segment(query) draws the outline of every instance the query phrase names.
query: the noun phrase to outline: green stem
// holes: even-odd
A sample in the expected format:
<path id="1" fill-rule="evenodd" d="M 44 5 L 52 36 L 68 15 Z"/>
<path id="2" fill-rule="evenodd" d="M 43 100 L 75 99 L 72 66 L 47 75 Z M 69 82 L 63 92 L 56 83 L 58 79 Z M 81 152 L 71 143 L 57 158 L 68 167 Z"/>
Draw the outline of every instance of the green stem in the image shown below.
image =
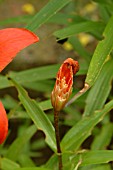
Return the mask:
<path id="1" fill-rule="evenodd" d="M 59 128 L 58 122 L 59 120 L 59 112 L 58 112 L 54 110 L 54 122 L 55 132 L 56 138 L 57 150 L 59 162 L 59 170 L 62 170 L 63 166 L 62 165 L 62 154 L 60 146 L 60 141 Z"/>
<path id="2" fill-rule="evenodd" d="M 66 102 L 68 103 L 64 106 L 69 106 L 71 104 L 82 95 L 90 88 L 89 84 L 85 83 L 84 86 L 84 88 L 77 93 L 69 102 Z"/>

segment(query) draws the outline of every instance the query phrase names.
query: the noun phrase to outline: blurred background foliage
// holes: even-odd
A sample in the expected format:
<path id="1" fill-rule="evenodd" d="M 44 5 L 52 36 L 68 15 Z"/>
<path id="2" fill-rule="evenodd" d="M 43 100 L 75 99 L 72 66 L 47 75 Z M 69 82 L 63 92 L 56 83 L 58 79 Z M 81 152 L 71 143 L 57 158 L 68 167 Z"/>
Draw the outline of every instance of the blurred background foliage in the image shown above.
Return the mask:
<path id="1" fill-rule="evenodd" d="M 1 29 L 8 27 L 25 27 L 35 32 L 40 38 L 40 42 L 32 45 L 19 53 L 12 63 L 8 65 L 0 75 L 0 98 L 4 105 L 8 115 L 9 121 L 9 133 L 7 139 L 4 144 L 0 146 L 0 153 L 1 157 L 0 162 L 1 170 L 50 170 L 57 170 L 58 159 L 56 153 L 55 155 L 56 148 L 53 123 L 53 112 L 50 100 L 50 96 L 55 82 L 55 77 L 60 65 L 66 58 L 71 57 L 74 59 L 79 61 L 80 66 L 80 70 L 74 78 L 74 81 L 72 97 L 80 90 L 84 87 L 84 81 L 93 87 L 69 106 L 64 109 L 60 114 L 60 135 L 62 140 L 61 143 L 63 154 L 64 170 L 102 170 L 100 169 L 113 170 L 113 161 L 113 118 L 112 114 L 113 102 L 113 88 L 112 90 L 113 66 L 112 52 L 113 44 L 113 16 L 113 0 L 85 0 L 50 0 L 21 0 L 17 1 L 13 0 L 0 0 L 0 25 Z M 9 76 L 11 80 L 8 79 Z"/>

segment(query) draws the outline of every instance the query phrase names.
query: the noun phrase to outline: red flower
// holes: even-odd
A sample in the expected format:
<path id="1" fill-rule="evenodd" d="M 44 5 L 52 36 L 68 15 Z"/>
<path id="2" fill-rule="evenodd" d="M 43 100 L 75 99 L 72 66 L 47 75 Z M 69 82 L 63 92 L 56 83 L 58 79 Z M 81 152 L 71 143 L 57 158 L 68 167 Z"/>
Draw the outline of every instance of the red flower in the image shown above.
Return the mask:
<path id="1" fill-rule="evenodd" d="M 78 73 L 79 67 L 78 61 L 76 61 L 70 58 L 69 58 L 64 61 L 64 62 L 61 66 L 57 74 L 56 82 L 53 90 L 51 96 L 51 101 L 53 106 L 55 110 L 55 111 L 59 111 L 64 107 L 68 100 L 70 96 L 72 91 L 73 80 L 73 76 L 77 71 Z"/>
<path id="2" fill-rule="evenodd" d="M 8 28 L 0 30 L 0 71 L 1 71 L 9 64 L 19 51 L 28 46 L 31 44 L 32 44 L 39 41 L 39 39 L 35 34 L 28 30 L 23 28 Z"/>
<path id="3" fill-rule="evenodd" d="M 39 41 L 39 39 L 35 34 L 28 30 L 23 28 L 8 28 L 0 30 L 0 71 L 1 71 L 11 62 L 18 52 L 29 45 Z M 0 103 L 0 144 L 4 141 L 7 135 L 8 131 L 8 121 L 6 113 L 4 108 L 1 102 Z"/>
<path id="4" fill-rule="evenodd" d="M 7 135 L 8 131 L 8 121 L 7 117 L 6 112 L 2 103 L 0 101 L 0 144 L 3 143 Z"/>

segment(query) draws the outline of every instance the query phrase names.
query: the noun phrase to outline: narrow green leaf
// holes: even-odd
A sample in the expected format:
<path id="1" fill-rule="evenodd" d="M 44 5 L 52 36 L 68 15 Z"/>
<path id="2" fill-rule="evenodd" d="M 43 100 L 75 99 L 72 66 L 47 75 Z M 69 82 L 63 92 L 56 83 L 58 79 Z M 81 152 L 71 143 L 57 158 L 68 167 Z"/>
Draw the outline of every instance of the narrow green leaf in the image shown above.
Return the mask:
<path id="1" fill-rule="evenodd" d="M 0 75 L 0 89 L 12 86 L 12 83 L 8 80 L 6 76 L 4 76 Z"/>
<path id="2" fill-rule="evenodd" d="M 84 22 L 71 25 L 66 28 L 64 28 L 55 32 L 54 31 L 54 35 L 60 39 L 63 39 L 79 33 L 84 32 L 88 32 L 96 34 L 98 34 L 98 37 L 100 34 L 100 37 L 102 33 L 105 26 L 105 24 L 101 22 L 87 21 Z M 102 38 L 101 36 L 100 38 Z"/>
<path id="3" fill-rule="evenodd" d="M 29 154 L 28 156 L 25 152 L 25 154 L 21 154 L 18 158 L 18 161 L 22 167 L 35 167 L 35 163 L 33 161 L 29 156 Z"/>
<path id="4" fill-rule="evenodd" d="M 46 81 L 44 80 L 55 78 L 57 73 L 60 66 L 60 64 L 56 64 L 54 65 L 44 66 L 36 68 L 34 68 L 18 72 L 11 71 L 9 74 L 9 78 L 10 76 L 11 78 L 16 80 L 19 84 L 21 84 L 26 87 L 31 87 L 31 81 L 33 84 L 33 82 L 37 82 L 39 85 L 41 82 L 42 81 Z M 0 74 L 0 89 L 1 89 L 13 86 L 13 85 L 8 79 L 6 76 L 1 76 Z M 84 64 L 81 64 L 81 68 L 79 72 L 78 71 L 77 75 L 82 75 L 87 73 L 87 71 L 88 67 Z M 35 90 L 40 89 L 42 88 L 37 87 L 36 89 L 36 83 L 34 83 L 34 91 Z"/>
<path id="5" fill-rule="evenodd" d="M 92 143 L 91 148 L 93 150 L 98 150 L 108 148 L 106 147 L 110 144 L 113 134 L 113 124 L 109 123 L 104 125 L 103 124 L 101 131 L 98 135 L 96 135 Z"/>
<path id="6" fill-rule="evenodd" d="M 78 37 L 73 36 L 75 37 L 71 36 L 73 37 L 70 37 L 68 41 L 71 43 L 75 51 L 77 51 L 80 56 L 84 58 L 87 62 L 89 65 L 89 63 L 91 59 L 91 54 L 87 51 L 86 50 L 82 45 L 78 39 L 76 38 Z"/>
<path id="7" fill-rule="evenodd" d="M 93 112 L 95 113 L 90 117 L 83 117 L 83 119 L 79 121 L 76 125 L 71 128 L 64 137 L 62 141 L 61 142 L 62 150 L 64 151 L 69 150 L 73 150 L 75 151 L 76 146 L 77 145 L 81 144 L 81 142 L 82 142 L 90 135 L 91 131 L 97 123 L 98 123 L 102 120 L 106 113 L 110 111 L 113 107 L 113 100 L 110 101 L 110 102 L 106 104 L 104 108 L 100 111 Z"/>
<path id="8" fill-rule="evenodd" d="M 47 144 L 55 151 L 56 149 L 56 144 L 55 135 L 54 128 L 52 124 L 46 115 L 38 105 L 35 100 L 30 99 L 30 98 L 25 90 L 18 84 L 17 83 L 17 82 L 13 80 L 13 82 L 18 91 L 19 95 L 19 98 L 26 110 L 28 114 L 33 121 L 37 127 L 37 128 L 41 130 L 45 133 L 46 137 L 46 139 L 45 139 Z"/>
<path id="9" fill-rule="evenodd" d="M 80 153 L 80 151 L 77 153 L 73 152 L 72 154 L 69 150 L 69 152 L 65 152 L 62 154 L 63 158 L 63 170 L 69 170 L 67 169 L 74 170 L 78 170 L 77 166 L 81 170 L 103 170 L 102 167 L 104 168 L 105 166 L 106 170 L 111 170 L 109 164 L 106 164 L 111 161 L 112 161 L 113 157 L 113 151 L 111 150 L 104 150 L 98 151 L 100 150 L 90 151 L 86 151 L 82 150 Z M 52 169 L 56 169 L 55 168 L 58 164 L 58 159 L 57 155 L 54 154 L 49 160 L 46 164 L 45 167 Z"/>
<path id="10" fill-rule="evenodd" d="M 20 107 L 18 101 L 15 100 L 15 99 L 8 95 L 5 95 L 4 98 L 0 98 L 0 99 L 4 105 L 6 109 L 10 110 L 11 109 L 16 109 L 16 111 L 21 111 L 19 110 L 24 111 L 21 106 Z M 41 109 L 44 110 L 52 109 L 53 108 L 51 104 L 51 100 L 49 99 L 47 100 L 45 100 L 38 103 Z"/>
<path id="11" fill-rule="evenodd" d="M 112 0 L 93 0 L 94 2 L 99 3 L 104 5 L 108 5 L 113 7 L 113 3 Z"/>
<path id="12" fill-rule="evenodd" d="M 98 3 L 99 9 L 100 17 L 105 23 L 109 23 L 108 22 L 111 16 L 108 9 L 105 5 L 99 4 Z"/>
<path id="13" fill-rule="evenodd" d="M 60 13 L 55 14 L 54 16 L 49 19 L 47 23 L 51 23 L 64 24 L 62 25 L 67 24 L 65 25 L 69 24 L 68 19 L 74 17 L 74 15 L 70 15 L 65 13 L 58 12 Z"/>
<path id="14" fill-rule="evenodd" d="M 42 110 L 46 110 L 51 109 L 53 108 L 51 102 L 50 98 L 49 100 L 46 100 L 39 103 L 39 105 Z"/>
<path id="15" fill-rule="evenodd" d="M 5 108 L 10 110 L 11 109 L 13 108 L 13 110 L 16 106 L 17 108 L 17 104 L 19 108 L 18 101 L 17 102 L 14 98 L 9 95 L 5 95 L 4 98 L 0 98 L 0 99 L 2 102 Z"/>
<path id="16" fill-rule="evenodd" d="M 69 107 L 65 107 L 64 110 L 67 114 L 65 117 L 65 119 L 63 123 L 64 124 L 68 126 L 72 126 L 76 124 L 74 123 L 76 123 L 82 118 L 81 113 L 76 110 L 76 114 L 74 113 L 75 111 L 75 107 L 74 107 L 70 105 Z"/>
<path id="17" fill-rule="evenodd" d="M 17 81 L 19 82 L 17 83 L 27 82 L 25 83 L 30 82 L 42 80 L 53 78 L 55 77 L 58 70 L 60 66 L 60 65 L 57 64 L 57 65 L 44 66 L 36 68 L 30 69 L 24 71 L 16 72 L 10 72 L 9 75 L 11 78 L 16 80 Z"/>
<path id="18" fill-rule="evenodd" d="M 47 23 L 55 23 L 63 25 L 61 24 L 65 25 L 63 24 L 68 25 L 75 23 L 76 22 L 77 23 L 81 22 L 86 21 L 86 18 L 83 18 L 83 17 L 79 15 L 75 15 L 75 12 L 74 14 L 70 13 L 72 14 L 68 13 L 63 13 L 65 12 L 62 13 L 60 12 L 54 15 L 54 16 L 49 19 Z M 72 21 L 70 22 L 69 18 L 70 19 L 71 17 Z"/>
<path id="19" fill-rule="evenodd" d="M 30 147 L 31 147 L 32 150 L 39 150 L 40 148 L 40 150 L 46 147 L 45 140 L 44 142 L 43 138 L 39 138 L 41 139 L 38 139 L 32 142 Z"/>
<path id="20" fill-rule="evenodd" d="M 89 165 L 93 165 L 97 164 L 95 165 L 107 163 L 113 160 L 113 151 L 111 150 L 104 150 L 98 151 L 100 150 L 96 150 L 94 151 L 89 151 L 81 152 L 81 153 L 74 156 L 73 154 L 72 162 L 76 165 L 80 160 L 81 162 L 80 167 L 86 166 Z"/>
<path id="21" fill-rule="evenodd" d="M 27 82 L 21 84 L 26 88 L 38 91 L 43 92 L 51 92 L 53 88 L 54 84 L 54 81 L 52 80 L 43 80 L 34 82 L 25 83 Z"/>
<path id="22" fill-rule="evenodd" d="M 87 76 L 85 82 L 91 86 L 93 85 L 97 78 L 102 68 L 106 58 L 110 53 L 113 48 L 113 28 L 112 30 L 113 24 L 113 16 L 112 16 L 109 21 L 103 33 L 104 40 L 103 38 L 102 42 L 101 40 L 97 46 L 91 61 L 88 71 Z"/>
<path id="23" fill-rule="evenodd" d="M 18 83 L 23 84 L 33 82 L 45 80 L 55 78 L 60 66 L 60 64 L 56 64 L 54 65 L 44 66 L 36 68 L 26 70 L 18 72 L 13 72 L 13 71 L 9 73 L 9 77 L 11 77 L 11 78 L 16 80 Z M 83 67 L 81 64 L 81 68 L 80 71 L 76 74 L 78 75 L 85 74 L 87 71 L 87 69 L 86 65 L 85 68 L 83 64 Z"/>
<path id="24" fill-rule="evenodd" d="M 18 23 L 26 23 L 32 19 L 34 17 L 31 15 L 24 15 L 26 16 L 22 15 L 21 16 L 15 17 L 11 17 L 0 21 L 0 25 L 4 25 Z"/>
<path id="25" fill-rule="evenodd" d="M 111 81 L 113 77 L 113 60 L 109 60 L 109 61 L 105 63 L 96 81 L 94 85 L 91 89 L 86 100 L 86 105 L 84 113 L 84 116 L 88 116 L 92 114 L 95 110 L 98 110 L 102 108 L 110 92 L 111 88 Z"/>
<path id="26" fill-rule="evenodd" d="M 69 23 L 68 19 L 71 18 L 74 20 L 71 22 L 71 25 L 74 21 L 78 22 L 85 21 L 87 20 L 81 16 L 77 15 L 73 14 L 75 15 L 71 14 L 64 13 L 58 12 L 60 13 L 57 13 L 51 17 L 45 22 L 50 23 L 64 24 L 62 25 L 66 24 L 70 24 L 70 22 Z M 0 26 L 10 24 L 21 23 L 26 23 L 31 22 L 31 19 L 33 19 L 34 15 L 21 15 L 23 16 L 11 17 L 0 21 L 0 25 L 2 25 Z"/>
<path id="27" fill-rule="evenodd" d="M 111 170 L 110 164 L 102 164 L 98 165 L 89 165 L 80 167 L 79 170 Z"/>
<path id="28" fill-rule="evenodd" d="M 52 155 L 45 165 L 45 167 L 51 169 L 52 170 L 53 169 L 54 170 L 58 165 L 58 156 L 54 154 L 55 155 Z"/>
<path id="29" fill-rule="evenodd" d="M 28 24 L 26 27 L 28 29 L 32 31 L 34 31 L 47 21 L 61 9 L 70 2 L 73 0 L 61 0 L 63 1 L 59 0 L 52 0 L 48 2 L 47 5 L 42 8 L 34 17 Z"/>
<path id="30" fill-rule="evenodd" d="M 38 167 L 27 167 L 23 168 L 14 168 L 11 170 L 50 170 L 50 169 Z"/>
<path id="31" fill-rule="evenodd" d="M 16 140 L 12 143 L 7 151 L 6 155 L 5 156 L 10 159 L 14 161 L 16 161 L 18 158 L 20 152 L 22 151 L 23 147 L 26 143 L 27 142 L 28 142 L 37 130 L 36 126 L 34 125 L 31 126 L 24 132 L 25 133 L 15 139 Z"/>
<path id="32" fill-rule="evenodd" d="M 84 166 L 90 164 L 96 164 L 107 163 L 113 160 L 113 151 L 111 150 L 102 150 L 100 151 L 89 151 L 85 153 L 82 154 L 82 161 L 81 166 Z"/>
<path id="33" fill-rule="evenodd" d="M 9 159 L 5 158 L 0 158 L 0 169 L 3 170 L 12 170 L 14 168 L 20 168 L 19 164 L 18 164 L 15 162 Z"/>

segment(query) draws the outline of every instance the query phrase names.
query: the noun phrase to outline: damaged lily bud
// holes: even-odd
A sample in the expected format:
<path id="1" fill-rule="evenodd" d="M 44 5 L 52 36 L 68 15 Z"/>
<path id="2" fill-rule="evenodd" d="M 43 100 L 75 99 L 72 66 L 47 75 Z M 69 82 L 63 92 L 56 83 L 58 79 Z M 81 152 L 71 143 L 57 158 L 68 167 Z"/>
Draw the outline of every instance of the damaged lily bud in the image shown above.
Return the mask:
<path id="1" fill-rule="evenodd" d="M 64 107 L 68 100 L 72 92 L 73 79 L 73 75 L 75 74 L 77 74 L 75 73 L 79 71 L 79 66 L 78 61 L 76 61 L 70 58 L 69 58 L 64 61 L 64 62 L 61 66 L 57 74 L 56 82 L 53 90 L 51 95 L 51 99 L 52 105 L 55 111 L 59 111 L 64 108 Z"/>

